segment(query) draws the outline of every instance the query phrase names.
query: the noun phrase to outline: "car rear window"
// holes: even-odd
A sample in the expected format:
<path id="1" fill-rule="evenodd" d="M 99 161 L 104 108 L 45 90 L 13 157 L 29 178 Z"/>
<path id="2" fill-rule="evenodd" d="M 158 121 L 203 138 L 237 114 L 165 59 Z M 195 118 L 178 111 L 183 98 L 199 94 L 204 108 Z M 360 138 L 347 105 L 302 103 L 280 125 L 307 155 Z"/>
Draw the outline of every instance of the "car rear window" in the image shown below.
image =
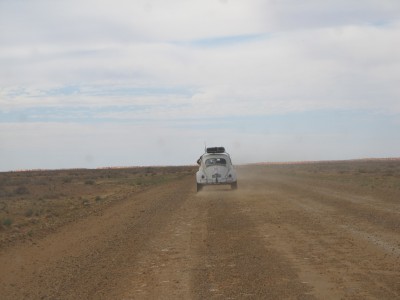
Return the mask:
<path id="1" fill-rule="evenodd" d="M 210 158 L 205 161 L 205 164 L 208 168 L 208 166 L 219 165 L 226 165 L 226 160 L 223 158 Z"/>

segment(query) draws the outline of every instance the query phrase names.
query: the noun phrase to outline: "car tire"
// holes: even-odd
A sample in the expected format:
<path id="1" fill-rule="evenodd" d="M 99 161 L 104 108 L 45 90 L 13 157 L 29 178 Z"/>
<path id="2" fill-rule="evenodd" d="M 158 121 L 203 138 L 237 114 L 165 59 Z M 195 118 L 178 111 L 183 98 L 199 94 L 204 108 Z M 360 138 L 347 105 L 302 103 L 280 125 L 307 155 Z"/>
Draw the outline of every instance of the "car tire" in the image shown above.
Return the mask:
<path id="1" fill-rule="evenodd" d="M 235 182 L 231 184 L 231 188 L 232 190 L 236 190 L 238 187 L 237 182 Z"/>
<path id="2" fill-rule="evenodd" d="M 197 192 L 201 191 L 203 187 L 204 186 L 198 183 L 197 184 Z"/>

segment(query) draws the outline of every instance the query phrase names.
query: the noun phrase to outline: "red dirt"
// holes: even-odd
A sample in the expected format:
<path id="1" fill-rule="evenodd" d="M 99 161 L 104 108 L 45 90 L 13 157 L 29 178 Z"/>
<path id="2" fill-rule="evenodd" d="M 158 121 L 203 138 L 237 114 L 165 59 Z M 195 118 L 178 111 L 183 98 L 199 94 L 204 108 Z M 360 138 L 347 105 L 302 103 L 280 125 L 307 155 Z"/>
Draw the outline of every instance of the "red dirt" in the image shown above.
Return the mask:
<path id="1" fill-rule="evenodd" d="M 398 175 L 380 181 L 380 172 L 359 174 L 339 171 L 325 166 L 318 173 L 303 166 L 291 167 L 252 166 L 239 168 L 239 189 L 233 192 L 227 187 L 208 187 L 196 194 L 193 174 L 179 177 L 167 182 L 148 187 L 138 192 L 121 192 L 119 202 L 98 209 L 92 213 L 59 226 L 47 233 L 5 246 L 0 251 L 0 299 L 391 299 L 400 298 L 400 188 Z M 375 188 L 368 186 L 372 177 Z"/>

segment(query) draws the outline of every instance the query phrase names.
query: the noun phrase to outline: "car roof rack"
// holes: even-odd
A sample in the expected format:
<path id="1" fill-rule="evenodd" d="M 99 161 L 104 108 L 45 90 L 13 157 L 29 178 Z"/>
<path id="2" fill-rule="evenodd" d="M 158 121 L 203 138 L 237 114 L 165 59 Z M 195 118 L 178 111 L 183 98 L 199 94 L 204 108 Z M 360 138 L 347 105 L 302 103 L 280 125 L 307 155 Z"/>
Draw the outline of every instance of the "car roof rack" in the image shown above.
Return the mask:
<path id="1" fill-rule="evenodd" d="M 210 148 L 206 148 L 206 152 L 209 153 L 225 153 L 225 148 L 223 147 L 208 147 Z"/>

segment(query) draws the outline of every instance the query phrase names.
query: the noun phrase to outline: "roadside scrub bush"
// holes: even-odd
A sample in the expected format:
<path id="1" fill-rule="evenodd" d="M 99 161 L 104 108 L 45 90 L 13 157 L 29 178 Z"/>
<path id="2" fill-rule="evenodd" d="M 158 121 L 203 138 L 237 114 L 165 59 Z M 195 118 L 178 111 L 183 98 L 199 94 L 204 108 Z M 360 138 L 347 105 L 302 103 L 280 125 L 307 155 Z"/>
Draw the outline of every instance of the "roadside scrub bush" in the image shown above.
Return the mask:
<path id="1" fill-rule="evenodd" d="M 8 218 L 7 218 L 2 221 L 2 225 L 6 227 L 10 227 L 12 225 L 13 221 L 12 219 Z"/>
<path id="2" fill-rule="evenodd" d="M 25 217 L 29 217 L 33 216 L 33 212 L 34 213 L 32 209 L 28 209 L 25 213 L 24 215 Z"/>
<path id="3" fill-rule="evenodd" d="M 27 187 L 23 186 L 21 186 L 17 187 L 14 191 L 14 194 L 21 195 L 25 195 L 30 193 L 29 189 Z"/>
<path id="4" fill-rule="evenodd" d="M 7 209 L 7 204 L 4 202 L 0 202 L 0 211 L 8 212 Z"/>
<path id="5" fill-rule="evenodd" d="M 71 183 L 72 182 L 72 178 L 70 177 L 65 177 L 67 178 L 63 178 L 63 183 Z"/>

